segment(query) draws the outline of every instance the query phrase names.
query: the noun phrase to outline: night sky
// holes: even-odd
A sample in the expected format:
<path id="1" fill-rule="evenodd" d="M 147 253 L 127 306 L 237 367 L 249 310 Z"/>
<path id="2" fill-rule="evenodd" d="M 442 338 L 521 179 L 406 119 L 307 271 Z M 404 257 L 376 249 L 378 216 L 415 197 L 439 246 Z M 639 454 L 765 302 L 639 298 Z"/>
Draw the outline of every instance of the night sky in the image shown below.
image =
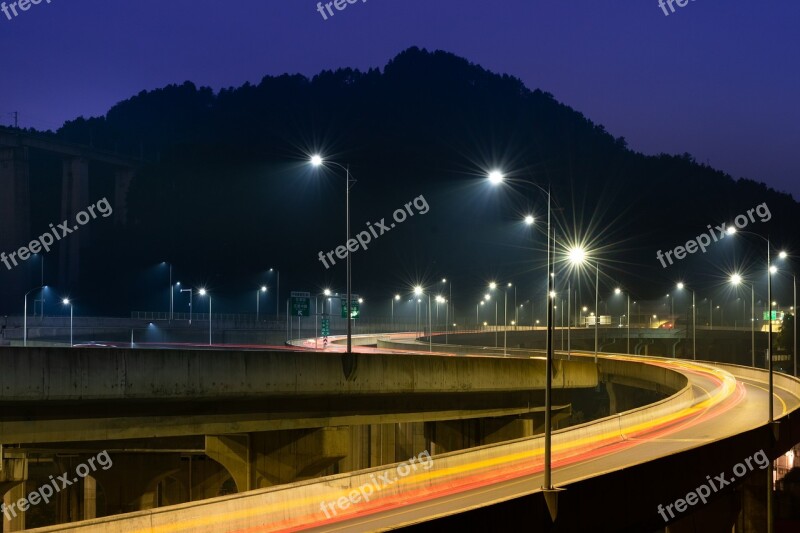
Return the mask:
<path id="1" fill-rule="evenodd" d="M 498 2 L 451 0 L 360 1 L 324 20 L 313 0 L 239 0 L 235 2 L 188 0 L 113 2 L 106 0 L 43 0 L 10 20 L 0 12 L 0 124 L 13 124 L 12 112 L 19 111 L 20 126 L 53 130 L 72 117 L 102 115 L 117 102 L 142 91 L 188 80 L 217 89 L 261 81 L 262 76 L 297 72 L 311 76 L 323 69 L 383 67 L 394 55 L 411 46 L 450 51 L 492 71 L 517 76 L 531 89 L 541 88 L 618 136 L 624 136 L 632 149 L 648 154 L 690 152 L 697 160 L 733 174 L 758 180 L 800 198 L 798 147 L 800 143 L 800 51 L 800 3 L 785 1 L 764 3 L 747 0 L 696 0 L 666 17 L 656 0 L 571 1 L 509 0 Z"/>

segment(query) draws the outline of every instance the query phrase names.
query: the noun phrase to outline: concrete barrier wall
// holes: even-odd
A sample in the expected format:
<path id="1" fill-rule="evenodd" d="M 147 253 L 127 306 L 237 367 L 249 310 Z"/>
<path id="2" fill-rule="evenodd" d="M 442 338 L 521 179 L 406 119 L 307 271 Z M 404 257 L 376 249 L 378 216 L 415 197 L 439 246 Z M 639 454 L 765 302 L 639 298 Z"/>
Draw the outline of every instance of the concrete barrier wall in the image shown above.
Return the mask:
<path id="1" fill-rule="evenodd" d="M 338 395 L 428 392 L 432 393 L 528 390 L 544 388 L 544 361 L 522 359 L 508 360 L 446 357 L 422 355 L 411 357 L 394 354 L 356 354 L 356 369 L 352 380 L 348 380 L 343 376 L 341 355 L 328 353 L 271 351 L 99 349 L 93 348 L 14 348 L 2 347 L 0 353 L 0 402 L 94 399 L 198 399 L 262 397 L 272 395 Z M 561 367 L 561 375 L 557 387 L 595 387 L 598 381 L 596 369 L 589 362 L 575 361 Z"/>

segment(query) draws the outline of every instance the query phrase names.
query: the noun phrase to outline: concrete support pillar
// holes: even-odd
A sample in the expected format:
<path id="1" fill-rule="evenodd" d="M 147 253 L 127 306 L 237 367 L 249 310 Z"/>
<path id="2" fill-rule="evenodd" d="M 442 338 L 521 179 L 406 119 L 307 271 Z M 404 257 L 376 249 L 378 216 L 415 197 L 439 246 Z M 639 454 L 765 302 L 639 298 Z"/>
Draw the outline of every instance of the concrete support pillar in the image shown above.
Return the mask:
<path id="1" fill-rule="evenodd" d="M 206 436 L 206 454 L 226 468 L 233 479 L 239 492 L 272 486 L 315 477 L 326 474 L 328 470 L 345 458 L 351 450 L 351 429 L 347 426 L 302 430 L 288 430 L 264 432 L 238 435 Z"/>
<path id="2" fill-rule="evenodd" d="M 23 531 L 26 527 L 25 516 L 25 512 L 16 505 L 19 501 L 27 496 L 26 489 L 27 482 L 23 481 L 15 484 L 5 494 L 3 498 L 3 502 L 6 508 L 11 510 L 7 513 L 12 517 L 9 521 L 7 516 L 0 516 L 3 524 L 3 533 L 10 533 L 19 531 Z"/>
<path id="3" fill-rule="evenodd" d="M 350 446 L 349 453 L 338 463 L 337 467 L 338 473 L 343 472 L 350 472 L 371 467 L 369 460 L 370 454 L 370 425 L 355 425 L 350 427 Z"/>
<path id="4" fill-rule="evenodd" d="M 77 521 L 82 519 L 83 503 L 83 491 L 84 485 L 82 480 L 75 479 L 75 482 L 70 486 L 61 489 L 57 494 L 55 499 L 56 505 L 56 519 L 59 524 Z M 63 473 L 71 470 L 62 468 Z"/>
<path id="5" fill-rule="evenodd" d="M 370 426 L 370 440 L 369 444 L 370 456 L 370 466 L 379 466 L 396 462 L 396 433 L 394 424 L 376 424 Z"/>
<path id="6" fill-rule="evenodd" d="M 86 520 L 98 517 L 97 516 L 97 484 L 95 478 L 88 475 L 83 481 L 83 519 Z"/>
<path id="7" fill-rule="evenodd" d="M 75 214 L 89 206 L 89 161 L 80 157 L 63 161 L 61 219 L 67 220 L 71 228 L 76 225 Z M 59 283 L 62 287 L 66 288 L 78 282 L 80 271 L 80 252 L 84 243 L 89 242 L 90 234 L 90 226 L 81 226 L 79 230 L 65 236 L 59 243 Z"/>
<path id="8" fill-rule="evenodd" d="M 112 206 L 114 210 L 114 224 L 120 226 L 125 226 L 127 219 L 127 197 L 130 185 L 135 175 L 134 169 L 122 168 L 116 170 L 114 178 L 115 192 Z"/>
<path id="9" fill-rule="evenodd" d="M 404 461 L 425 451 L 431 452 L 429 448 L 429 442 L 426 437 L 424 423 L 418 422 L 405 423 L 395 424 L 397 433 L 396 440 L 396 444 L 397 450 L 395 456 L 397 461 Z"/>
<path id="10" fill-rule="evenodd" d="M 251 475 L 255 476 L 254 488 L 261 488 L 315 477 L 333 472 L 333 467 L 348 455 L 350 448 L 350 429 L 346 426 L 304 430 L 291 430 L 264 432 L 250 434 L 251 450 Z"/>
<path id="11" fill-rule="evenodd" d="M 237 435 L 209 435 L 205 436 L 206 455 L 224 467 L 230 474 L 236 485 L 238 492 L 245 492 L 254 488 L 254 477 L 251 472 L 252 465 L 250 435 L 245 434 Z"/>
<path id="12" fill-rule="evenodd" d="M 432 443 L 433 450 L 432 453 L 439 454 L 460 450 L 478 445 L 477 431 L 474 425 L 464 420 L 457 420 L 455 421 L 442 421 L 426 423 L 427 436 Z"/>

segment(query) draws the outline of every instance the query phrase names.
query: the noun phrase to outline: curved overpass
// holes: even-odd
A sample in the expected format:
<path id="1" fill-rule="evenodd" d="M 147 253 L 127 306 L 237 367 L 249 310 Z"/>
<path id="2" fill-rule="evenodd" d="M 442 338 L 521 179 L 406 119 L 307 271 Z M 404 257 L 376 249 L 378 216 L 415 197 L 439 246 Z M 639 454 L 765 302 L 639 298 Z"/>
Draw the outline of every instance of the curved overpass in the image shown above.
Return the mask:
<path id="1" fill-rule="evenodd" d="M 674 502 L 719 472 L 730 474 L 732 467 L 762 449 L 772 458 L 800 440 L 797 411 L 800 406 L 800 380 L 783 375 L 775 375 L 774 417 L 782 423 L 777 434 L 767 424 L 766 372 L 743 367 L 666 359 L 603 355 L 599 362 L 599 371 L 619 375 L 624 367 L 640 367 L 674 383 L 684 378 L 685 386 L 661 402 L 554 433 L 553 458 L 553 484 L 566 490 L 560 497 L 559 521 L 564 530 L 644 530 L 664 525 L 656 506 Z M 472 526 L 482 520 L 496 525 L 503 514 L 522 513 L 534 524 L 546 516 L 541 492 L 542 438 L 535 437 L 434 456 L 431 463 L 411 469 L 399 464 L 181 505 L 45 529 L 41 531 L 287 531 L 291 530 L 350 531 L 383 530 L 430 520 L 468 520 Z M 377 488 L 367 498 L 367 485 Z"/>

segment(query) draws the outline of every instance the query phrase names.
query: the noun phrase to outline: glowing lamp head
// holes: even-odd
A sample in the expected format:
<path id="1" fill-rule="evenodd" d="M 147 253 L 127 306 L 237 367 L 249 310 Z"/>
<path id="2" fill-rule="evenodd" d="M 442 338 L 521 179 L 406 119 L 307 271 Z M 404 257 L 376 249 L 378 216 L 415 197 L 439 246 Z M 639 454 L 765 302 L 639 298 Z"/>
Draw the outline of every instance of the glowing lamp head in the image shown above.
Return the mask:
<path id="1" fill-rule="evenodd" d="M 64 298 L 62 301 L 63 306 L 64 305 L 68 305 L 70 304 L 70 300 L 68 298 Z"/>
<path id="2" fill-rule="evenodd" d="M 492 291 L 493 290 L 497 288 L 497 284 L 495 282 L 491 282 L 489 285 L 489 287 Z"/>
<path id="3" fill-rule="evenodd" d="M 684 289 L 684 284 L 681 282 L 680 282 L 677 284 L 677 288 L 680 290 Z"/>
<path id="4" fill-rule="evenodd" d="M 525 224 L 530 226 L 534 224 L 534 217 L 531 215 L 527 215 L 524 219 Z"/>
<path id="5" fill-rule="evenodd" d="M 418 296 L 422 294 L 423 294 L 423 288 L 420 286 L 415 286 L 414 289 L 414 294 Z"/>
<path id="6" fill-rule="evenodd" d="M 574 247 L 569 250 L 568 258 L 570 262 L 575 265 L 581 264 L 585 262 L 586 257 L 586 253 L 584 249 L 580 247 Z"/>
<path id="7" fill-rule="evenodd" d="M 781 251 L 780 253 L 779 251 L 779 256 L 781 259 L 785 259 L 788 255 L 787 252 L 783 251 Z"/>
<path id="8" fill-rule="evenodd" d="M 266 286 L 262 286 L 260 289 L 261 292 L 267 292 L 267 288 Z"/>
<path id="9" fill-rule="evenodd" d="M 771 267 L 770 265 L 769 271 L 772 275 L 773 274 L 777 273 L 778 270 L 776 266 L 772 265 Z"/>
<path id="10" fill-rule="evenodd" d="M 615 288 L 615 294 L 619 295 L 622 292 L 620 288 Z"/>
<path id="11" fill-rule="evenodd" d="M 401 298 L 399 294 L 398 294 L 394 296 L 394 300 L 397 301 L 399 301 Z"/>
<path id="12" fill-rule="evenodd" d="M 501 183 L 504 179 L 504 175 L 498 170 L 492 170 L 488 175 L 489 182 L 493 185 L 497 185 Z"/>
<path id="13" fill-rule="evenodd" d="M 733 274 L 730 279 L 731 283 L 735 285 L 741 284 L 742 280 L 742 279 L 741 275 L 737 274 Z"/>
<path id="14" fill-rule="evenodd" d="M 321 166 L 324 162 L 322 157 L 317 154 L 313 154 L 310 159 L 310 164 L 311 162 L 312 166 L 317 167 Z"/>
<path id="15" fill-rule="evenodd" d="M 200 288 L 198 292 L 200 296 L 205 296 L 207 293 L 206 289 L 204 288 Z"/>
<path id="16" fill-rule="evenodd" d="M 726 233 L 729 235 L 732 235 L 736 233 L 737 231 L 737 229 L 735 227 L 731 226 L 726 229 Z"/>

